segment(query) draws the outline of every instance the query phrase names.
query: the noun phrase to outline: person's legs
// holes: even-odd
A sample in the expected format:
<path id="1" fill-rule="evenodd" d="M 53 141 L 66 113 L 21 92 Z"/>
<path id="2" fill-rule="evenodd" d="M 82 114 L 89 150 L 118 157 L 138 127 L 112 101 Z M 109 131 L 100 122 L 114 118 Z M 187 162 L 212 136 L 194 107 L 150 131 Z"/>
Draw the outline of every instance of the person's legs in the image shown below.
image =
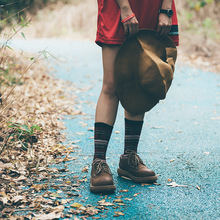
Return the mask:
<path id="1" fill-rule="evenodd" d="M 115 60 L 119 47 L 117 46 L 103 45 L 102 49 L 103 63 L 103 73 L 104 71 L 102 89 L 99 98 L 96 109 L 95 124 L 94 138 L 95 150 L 94 157 L 92 165 L 91 177 L 90 182 L 90 191 L 95 193 L 104 192 L 113 192 L 116 188 L 114 185 L 112 177 L 111 172 L 105 160 L 106 158 L 106 153 L 109 141 L 112 131 L 114 123 L 116 118 L 119 100 L 116 91 L 114 83 L 114 64 Z"/>
<path id="2" fill-rule="evenodd" d="M 115 46 L 103 45 L 102 49 L 103 63 L 103 73 L 104 71 L 102 89 L 100 94 L 96 109 L 95 124 L 95 134 L 94 138 L 95 146 L 95 150 L 94 159 L 96 158 L 105 159 L 108 144 L 112 131 L 114 123 L 116 118 L 119 100 L 116 91 L 114 83 L 114 66 L 115 58 L 118 52 L 119 46 Z"/>

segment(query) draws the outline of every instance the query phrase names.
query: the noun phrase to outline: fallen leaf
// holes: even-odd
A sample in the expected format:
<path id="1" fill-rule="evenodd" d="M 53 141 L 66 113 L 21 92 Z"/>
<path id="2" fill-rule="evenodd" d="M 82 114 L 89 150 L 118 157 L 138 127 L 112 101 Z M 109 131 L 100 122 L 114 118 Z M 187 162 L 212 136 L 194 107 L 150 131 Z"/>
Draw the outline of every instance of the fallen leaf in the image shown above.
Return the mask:
<path id="1" fill-rule="evenodd" d="M 162 126 L 154 126 L 150 128 L 154 129 L 164 129 L 166 127 Z"/>
<path id="2" fill-rule="evenodd" d="M 78 208 L 83 207 L 83 205 L 78 203 L 74 203 L 70 205 L 71 207 Z"/>
<path id="3" fill-rule="evenodd" d="M 104 199 L 97 202 L 102 206 L 111 206 L 115 204 L 108 202 L 107 203 Z"/>
<path id="4" fill-rule="evenodd" d="M 12 198 L 13 203 L 17 203 L 21 201 L 24 202 L 25 198 L 25 196 L 15 196 L 14 198 L 13 196 L 13 200 Z"/>
<path id="5" fill-rule="evenodd" d="M 208 154 L 207 155 L 211 153 L 209 152 L 204 152 L 204 154 Z"/>
<path id="6" fill-rule="evenodd" d="M 83 133 L 77 132 L 76 135 L 82 136 L 80 135 L 85 135 L 85 133 Z"/>
<path id="7" fill-rule="evenodd" d="M 124 213 L 115 211 L 114 217 L 124 216 Z"/>
<path id="8" fill-rule="evenodd" d="M 81 210 L 77 209 L 70 209 L 69 208 L 68 213 L 71 214 L 77 215 L 81 213 Z"/>
<path id="9" fill-rule="evenodd" d="M 65 204 L 69 202 L 68 201 L 67 199 L 62 199 L 61 202 L 61 204 Z"/>
<path id="10" fill-rule="evenodd" d="M 81 142 L 81 140 L 76 140 L 72 141 L 72 144 L 75 144 Z"/>
<path id="11" fill-rule="evenodd" d="M 94 208 L 96 207 L 87 207 L 87 208 L 83 210 L 81 214 L 87 215 L 91 215 L 90 216 L 98 214 L 99 210 L 97 209 Z"/>
<path id="12" fill-rule="evenodd" d="M 67 192 L 68 197 L 76 197 L 74 196 L 78 197 L 79 195 L 80 194 L 69 192 Z"/>
<path id="13" fill-rule="evenodd" d="M 122 178 L 127 180 L 131 180 L 129 177 L 121 176 Z"/>
<path id="14" fill-rule="evenodd" d="M 3 204 L 3 205 L 7 204 L 8 200 L 8 198 L 6 197 L 0 197 L 0 202 L 4 203 Z"/>
<path id="15" fill-rule="evenodd" d="M 51 193 L 50 196 L 51 197 L 60 197 L 60 195 L 59 194 L 54 192 L 55 193 Z"/>
<path id="16" fill-rule="evenodd" d="M 123 189 L 125 190 L 120 190 L 120 192 L 128 192 L 130 190 L 127 189 Z"/>
<path id="17" fill-rule="evenodd" d="M 82 170 L 82 172 L 88 172 L 89 168 L 89 166 L 85 166 Z"/>
<path id="18" fill-rule="evenodd" d="M 90 127 L 89 126 L 88 131 L 94 131 L 94 127 Z"/>
<path id="19" fill-rule="evenodd" d="M 218 117 L 212 117 L 211 120 L 220 120 L 220 116 Z"/>
<path id="20" fill-rule="evenodd" d="M 126 198 L 123 200 L 131 201 L 134 199 L 132 198 Z"/>
<path id="21" fill-rule="evenodd" d="M 55 185 L 50 186 L 54 189 L 60 189 L 60 187 L 56 185 Z"/>
<path id="22" fill-rule="evenodd" d="M 66 181 L 66 185 L 67 183 L 68 185 L 72 183 L 71 181 Z"/>
<path id="23" fill-rule="evenodd" d="M 35 215 L 35 218 L 33 219 L 38 220 L 44 220 L 55 219 L 59 219 L 61 217 L 61 213 L 56 213 L 55 211 L 47 214 L 44 213 L 39 215 Z"/>
<path id="24" fill-rule="evenodd" d="M 123 200 L 119 199 L 116 199 L 112 202 L 119 203 L 123 203 Z"/>
<path id="25" fill-rule="evenodd" d="M 159 183 L 153 183 L 153 185 L 162 185 Z M 158 175 L 157 174 L 157 176 L 158 176 Z"/>
<path id="26" fill-rule="evenodd" d="M 189 187 L 186 185 L 180 185 L 175 182 L 170 182 L 172 183 L 167 184 L 168 186 L 173 187 Z"/>
<path id="27" fill-rule="evenodd" d="M 139 196 L 137 195 L 141 193 L 136 193 L 132 196 L 136 197 Z"/>
<path id="28" fill-rule="evenodd" d="M 17 182 L 19 181 L 22 181 L 27 180 L 27 177 L 26 177 L 22 175 L 16 179 L 13 180 Z"/>
<path id="29" fill-rule="evenodd" d="M 62 212 L 63 211 L 65 207 L 62 205 L 60 205 L 53 208 L 54 213 L 55 212 Z"/>
<path id="30" fill-rule="evenodd" d="M 143 183 L 142 182 L 141 186 L 148 186 L 153 184 Z"/>

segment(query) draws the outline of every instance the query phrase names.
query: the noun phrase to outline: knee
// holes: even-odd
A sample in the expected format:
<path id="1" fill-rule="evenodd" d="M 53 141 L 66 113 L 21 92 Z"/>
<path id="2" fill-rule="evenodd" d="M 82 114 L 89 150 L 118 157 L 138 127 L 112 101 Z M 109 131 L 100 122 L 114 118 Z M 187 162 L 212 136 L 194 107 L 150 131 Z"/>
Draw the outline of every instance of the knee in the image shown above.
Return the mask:
<path id="1" fill-rule="evenodd" d="M 117 94 L 116 89 L 114 83 L 115 82 L 107 82 L 109 83 L 104 83 L 102 88 L 102 92 L 106 95 L 111 96 L 116 96 Z"/>

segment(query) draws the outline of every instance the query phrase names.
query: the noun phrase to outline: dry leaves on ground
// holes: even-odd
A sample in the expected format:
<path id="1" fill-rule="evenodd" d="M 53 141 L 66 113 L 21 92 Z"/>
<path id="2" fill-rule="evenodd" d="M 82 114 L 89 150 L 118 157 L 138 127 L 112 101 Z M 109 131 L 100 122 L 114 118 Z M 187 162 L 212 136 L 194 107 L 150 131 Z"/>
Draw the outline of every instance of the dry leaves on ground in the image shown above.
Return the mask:
<path id="1" fill-rule="evenodd" d="M 45 212 L 35 216 L 35 219 L 40 219 L 57 218 L 61 216 L 62 210 L 58 208 L 61 204 L 52 199 L 47 199 L 44 197 L 35 198 L 34 194 L 48 188 L 48 184 L 34 184 L 34 180 L 41 181 L 49 179 L 56 173 L 65 172 L 57 169 L 48 168 L 48 164 L 64 162 L 76 159 L 69 156 L 69 153 L 74 152 L 74 146 L 66 147 L 62 145 L 65 137 L 60 132 L 64 127 L 63 123 L 60 119 L 65 115 L 75 115 L 82 114 L 74 109 L 74 103 L 76 98 L 74 95 L 74 85 L 69 86 L 73 93 L 69 93 L 65 90 L 66 82 L 55 79 L 48 74 L 47 64 L 42 61 L 36 61 L 32 67 L 26 72 L 31 62 L 31 59 L 22 58 L 21 54 L 11 54 L 4 55 L 5 62 L 0 62 L 1 65 L 0 118 L 0 218 L 7 218 L 13 215 L 16 210 L 24 209 L 31 210 L 42 210 L 45 203 L 50 209 Z M 55 198 L 59 196 L 55 194 L 47 197 Z"/>

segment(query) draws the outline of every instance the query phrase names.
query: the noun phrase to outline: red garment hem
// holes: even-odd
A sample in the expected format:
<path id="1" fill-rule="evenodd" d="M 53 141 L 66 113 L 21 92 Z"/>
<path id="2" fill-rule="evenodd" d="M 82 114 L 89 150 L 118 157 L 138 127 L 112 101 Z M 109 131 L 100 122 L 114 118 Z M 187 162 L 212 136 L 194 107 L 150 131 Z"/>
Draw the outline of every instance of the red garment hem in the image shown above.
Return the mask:
<path id="1" fill-rule="evenodd" d="M 102 46 L 102 44 L 106 44 L 121 45 L 124 41 L 124 39 L 106 39 L 101 37 L 97 37 L 95 43 L 100 46 Z"/>
<path id="2" fill-rule="evenodd" d="M 125 39 L 107 39 L 97 36 L 97 37 L 95 41 L 96 44 L 100 46 L 102 46 L 102 44 L 116 45 L 120 45 L 123 44 L 124 40 Z M 178 46 L 179 46 L 179 41 L 177 36 L 177 39 L 172 39 L 175 45 Z"/>

